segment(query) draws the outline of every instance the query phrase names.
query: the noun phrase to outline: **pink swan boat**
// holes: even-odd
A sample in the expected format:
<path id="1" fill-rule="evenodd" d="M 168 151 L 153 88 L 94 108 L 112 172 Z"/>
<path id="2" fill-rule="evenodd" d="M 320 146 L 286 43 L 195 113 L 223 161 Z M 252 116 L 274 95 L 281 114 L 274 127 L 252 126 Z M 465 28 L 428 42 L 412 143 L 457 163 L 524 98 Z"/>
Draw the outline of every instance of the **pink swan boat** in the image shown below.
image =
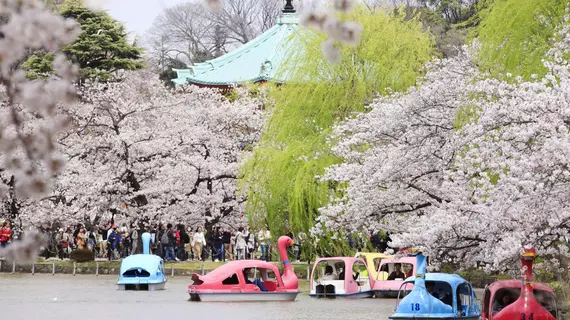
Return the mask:
<path id="1" fill-rule="evenodd" d="M 532 248 L 525 249 L 521 257 L 522 270 L 522 280 L 502 280 L 494 282 L 485 288 L 483 299 L 483 310 L 481 320 L 502 320 L 521 319 L 548 320 L 565 319 L 564 315 L 560 314 L 556 302 L 556 298 L 553 289 L 542 283 L 535 283 L 533 280 L 533 265 L 536 254 L 536 250 Z"/>
<path id="2" fill-rule="evenodd" d="M 375 279 L 374 280 L 372 290 L 377 298 L 396 298 L 400 289 L 400 287 L 404 282 L 405 279 L 415 274 L 416 270 L 416 257 L 402 257 L 398 258 L 383 259 L 381 262 Z M 390 275 L 395 274 L 395 271 L 400 271 L 401 276 L 394 278 L 390 278 Z"/>
<path id="3" fill-rule="evenodd" d="M 294 244 L 293 240 L 286 236 L 281 236 L 278 240 L 278 249 L 283 265 L 284 271 L 282 276 L 274 264 L 258 260 L 241 260 L 229 262 L 204 275 L 194 273 L 192 277 L 193 283 L 188 286 L 188 292 L 192 301 L 294 301 L 299 292 L 298 287 L 298 279 L 288 259 L 286 248 Z"/>

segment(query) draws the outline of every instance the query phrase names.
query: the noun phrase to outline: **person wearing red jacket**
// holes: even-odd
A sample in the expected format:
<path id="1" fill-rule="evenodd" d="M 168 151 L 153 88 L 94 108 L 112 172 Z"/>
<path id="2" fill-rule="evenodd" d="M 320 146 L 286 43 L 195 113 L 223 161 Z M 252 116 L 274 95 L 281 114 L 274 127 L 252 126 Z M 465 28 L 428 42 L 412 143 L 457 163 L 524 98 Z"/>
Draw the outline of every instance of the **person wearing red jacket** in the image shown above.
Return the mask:
<path id="1" fill-rule="evenodd" d="M 2 228 L 0 228 L 0 245 L 1 247 L 5 247 L 10 241 L 11 243 L 12 233 L 9 221 L 2 224 Z"/>

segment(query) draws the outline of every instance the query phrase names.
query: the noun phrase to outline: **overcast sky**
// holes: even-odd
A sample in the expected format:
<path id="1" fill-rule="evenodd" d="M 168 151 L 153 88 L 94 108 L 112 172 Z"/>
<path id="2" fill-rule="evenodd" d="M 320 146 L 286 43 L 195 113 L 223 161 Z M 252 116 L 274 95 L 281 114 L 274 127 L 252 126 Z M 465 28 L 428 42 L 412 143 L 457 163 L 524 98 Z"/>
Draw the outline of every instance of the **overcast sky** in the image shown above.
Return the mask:
<path id="1" fill-rule="evenodd" d="M 151 26 L 154 20 L 163 10 L 163 9 L 181 3 L 190 2 L 193 0 L 101 0 L 111 16 L 124 23 L 126 25 L 128 32 L 135 32 L 142 37 Z M 311 2 L 318 1 L 320 0 L 306 0 L 306 2 Z M 299 0 L 294 0 L 295 4 Z"/>
<path id="2" fill-rule="evenodd" d="M 110 15 L 125 24 L 129 32 L 135 32 L 142 37 L 151 26 L 156 16 L 161 13 L 163 9 L 180 3 L 188 2 L 188 0 L 105 0 L 105 7 L 108 11 Z"/>

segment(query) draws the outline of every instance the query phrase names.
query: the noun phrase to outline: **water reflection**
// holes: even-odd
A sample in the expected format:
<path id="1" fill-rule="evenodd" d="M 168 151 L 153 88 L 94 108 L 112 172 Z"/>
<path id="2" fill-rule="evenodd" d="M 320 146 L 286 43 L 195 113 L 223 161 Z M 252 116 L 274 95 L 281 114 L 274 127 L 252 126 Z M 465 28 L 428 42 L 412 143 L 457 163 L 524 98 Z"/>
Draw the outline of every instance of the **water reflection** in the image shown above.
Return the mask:
<path id="1" fill-rule="evenodd" d="M 350 319 L 372 319 L 385 320 L 394 311 L 396 299 L 327 300 L 311 298 L 305 294 L 299 295 L 295 302 L 257 303 L 215 303 L 189 302 L 186 291 L 190 277 L 179 277 L 169 278 L 166 291 L 152 292 L 117 291 L 115 286 L 116 276 L 68 275 L 37 275 L 0 275 L 0 308 L 3 318 L 18 319 L 40 319 L 45 320 L 54 319 L 93 320 L 114 319 L 150 319 L 155 320 L 176 317 L 185 317 L 179 319 L 223 320 L 227 319 L 236 320 L 286 320 L 309 319 L 313 320 Z"/>

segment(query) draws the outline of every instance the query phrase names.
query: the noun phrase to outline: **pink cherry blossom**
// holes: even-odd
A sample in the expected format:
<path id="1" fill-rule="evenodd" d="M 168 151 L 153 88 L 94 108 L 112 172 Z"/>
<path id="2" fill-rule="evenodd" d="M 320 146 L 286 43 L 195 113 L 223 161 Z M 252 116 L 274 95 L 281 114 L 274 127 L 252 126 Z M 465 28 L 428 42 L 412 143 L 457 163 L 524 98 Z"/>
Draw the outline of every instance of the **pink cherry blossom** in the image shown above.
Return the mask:
<path id="1" fill-rule="evenodd" d="M 477 69 L 472 54 L 467 50 L 453 58 L 435 61 L 428 66 L 429 71 L 419 85 L 405 92 L 375 99 L 367 112 L 336 126 L 333 138 L 339 140 L 333 151 L 345 159 L 344 163 L 329 168 L 322 179 L 349 183 L 342 196 L 332 198 L 330 205 L 321 209 L 319 223 L 312 232 L 317 233 L 334 230 L 383 230 L 391 233 L 392 245 L 398 247 L 419 247 L 439 261 L 453 261 L 467 267 L 482 263 L 489 269 L 498 269 L 511 264 L 524 246 L 534 246 L 545 256 L 555 258 L 569 253 L 566 244 L 570 228 L 570 213 L 567 200 L 570 196 L 570 70 L 567 58 L 570 51 L 570 27 L 566 25 L 560 28 L 557 41 L 544 60 L 549 72 L 544 78 L 526 82 L 518 78 L 510 82 L 491 78 Z"/>

